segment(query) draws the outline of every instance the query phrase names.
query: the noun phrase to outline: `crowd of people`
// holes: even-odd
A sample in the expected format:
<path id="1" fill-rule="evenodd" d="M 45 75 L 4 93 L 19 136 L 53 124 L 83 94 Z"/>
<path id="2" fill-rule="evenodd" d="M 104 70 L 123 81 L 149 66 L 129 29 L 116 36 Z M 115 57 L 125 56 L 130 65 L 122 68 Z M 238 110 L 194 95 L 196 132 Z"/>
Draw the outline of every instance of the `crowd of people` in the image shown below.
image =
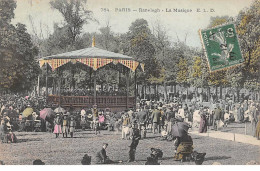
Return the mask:
<path id="1" fill-rule="evenodd" d="M 121 132 L 121 139 L 131 139 L 129 147 L 129 162 L 135 161 L 135 153 L 140 140 L 145 137 L 148 131 L 154 134 L 160 134 L 164 140 L 173 141 L 175 152 L 175 159 L 179 160 L 183 158 L 180 149 L 184 149 L 192 153 L 192 149 L 193 142 L 188 133 L 188 128 L 198 129 L 199 133 L 205 133 L 210 129 L 218 131 L 221 127 L 227 127 L 230 122 L 242 123 L 247 122 L 251 122 L 251 134 L 259 140 L 260 138 L 260 103 L 250 100 L 244 100 L 243 102 L 235 103 L 228 98 L 211 103 L 192 102 L 188 103 L 175 101 L 167 103 L 152 101 L 140 101 L 136 109 L 129 109 L 119 112 L 112 112 L 108 109 L 100 109 L 95 105 L 91 108 L 83 108 L 79 111 L 71 106 L 65 109 L 59 107 L 57 111 L 53 109 L 53 116 L 44 119 L 40 116 L 40 112 L 47 108 L 44 98 L 39 97 L 19 96 L 5 96 L 1 97 L 1 111 L 0 115 L 1 121 L 1 139 L 3 143 L 14 143 L 18 141 L 14 133 L 15 127 L 18 120 L 20 124 L 29 120 L 35 121 L 40 120 L 42 124 L 40 131 L 52 131 L 57 139 L 61 133 L 63 138 L 73 137 L 76 128 L 84 129 L 92 129 L 97 134 L 104 130 Z M 106 155 L 105 150 L 109 144 L 104 144 L 103 149 L 96 154 L 96 164 L 105 163 L 114 163 Z M 22 114 L 29 106 L 33 111 L 31 115 L 25 116 Z M 183 135 L 176 135 L 176 125 L 182 128 L 184 131 Z M 158 164 L 158 156 L 155 158 L 149 158 L 150 163 L 154 159 L 154 164 Z M 84 160 L 88 161 L 90 156 L 85 156 Z M 151 152 L 155 153 L 156 149 Z"/>

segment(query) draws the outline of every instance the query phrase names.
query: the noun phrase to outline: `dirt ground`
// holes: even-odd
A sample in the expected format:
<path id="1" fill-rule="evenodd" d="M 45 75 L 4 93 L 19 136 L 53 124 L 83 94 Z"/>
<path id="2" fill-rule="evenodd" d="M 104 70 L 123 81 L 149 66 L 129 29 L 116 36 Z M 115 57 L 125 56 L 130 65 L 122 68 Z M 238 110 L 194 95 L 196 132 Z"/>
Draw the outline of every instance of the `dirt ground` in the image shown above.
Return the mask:
<path id="1" fill-rule="evenodd" d="M 19 142 L 15 144 L 0 144 L 0 160 L 4 161 L 5 164 L 10 165 L 31 165 L 34 159 L 40 159 L 48 165 L 80 165 L 82 157 L 86 154 L 92 156 L 92 164 L 94 164 L 96 152 L 101 149 L 102 145 L 104 142 L 108 143 L 107 154 L 113 161 L 122 161 L 122 163 L 118 163 L 116 164 L 133 165 L 143 165 L 150 153 L 150 147 L 160 148 L 163 152 L 163 158 L 159 161 L 163 165 L 193 165 L 195 162 L 186 162 L 182 163 L 178 161 L 173 161 L 173 142 L 167 141 L 162 141 L 160 138 L 160 134 L 154 135 L 149 132 L 147 138 L 143 140 L 140 140 L 137 150 L 136 157 L 136 162 L 127 163 L 130 140 L 121 140 L 121 136 L 120 133 L 103 131 L 99 135 L 95 135 L 93 131 L 88 130 L 86 131 L 81 131 L 75 132 L 75 138 L 62 138 L 62 136 L 55 138 L 55 135 L 51 133 L 39 132 L 16 132 Z M 260 147 L 236 142 L 192 135 L 195 150 L 199 152 L 207 152 L 203 165 L 210 165 L 216 162 L 226 165 L 243 165 L 252 160 L 260 163 Z"/>

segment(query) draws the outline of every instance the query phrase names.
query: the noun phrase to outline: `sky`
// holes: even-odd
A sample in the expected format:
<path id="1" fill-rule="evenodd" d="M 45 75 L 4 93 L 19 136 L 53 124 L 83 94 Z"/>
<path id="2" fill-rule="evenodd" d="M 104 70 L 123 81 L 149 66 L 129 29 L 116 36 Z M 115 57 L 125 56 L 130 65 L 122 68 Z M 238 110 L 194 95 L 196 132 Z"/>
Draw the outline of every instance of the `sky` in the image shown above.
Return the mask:
<path id="1" fill-rule="evenodd" d="M 195 47 L 201 47 L 201 43 L 198 31 L 199 29 L 203 29 L 207 27 L 210 21 L 210 17 L 227 15 L 234 17 L 239 13 L 239 11 L 249 7 L 253 0 L 87 0 L 86 8 L 92 11 L 94 18 L 98 20 L 100 23 L 91 22 L 83 27 L 82 32 L 98 32 L 99 28 L 104 27 L 109 22 L 111 28 L 114 33 L 126 33 L 128 30 L 132 22 L 139 18 L 146 19 L 151 29 L 154 26 L 159 23 L 164 30 L 166 30 L 170 41 L 175 42 L 179 39 L 180 41 L 184 41 L 186 35 L 186 41 L 187 45 Z M 62 24 L 64 21 L 60 13 L 56 10 L 52 9 L 49 3 L 50 0 L 17 0 L 17 7 L 15 10 L 15 17 L 11 23 L 15 24 L 19 22 L 26 25 L 29 33 L 34 34 L 33 30 L 39 35 L 42 29 L 42 35 L 46 38 L 48 34 L 52 34 L 54 23 Z M 129 12 L 120 12 L 118 11 L 123 8 L 127 8 Z M 171 12 L 174 8 L 181 12 Z M 145 9 L 151 11 L 144 12 Z M 33 24 L 35 29 L 33 29 L 31 22 Z"/>

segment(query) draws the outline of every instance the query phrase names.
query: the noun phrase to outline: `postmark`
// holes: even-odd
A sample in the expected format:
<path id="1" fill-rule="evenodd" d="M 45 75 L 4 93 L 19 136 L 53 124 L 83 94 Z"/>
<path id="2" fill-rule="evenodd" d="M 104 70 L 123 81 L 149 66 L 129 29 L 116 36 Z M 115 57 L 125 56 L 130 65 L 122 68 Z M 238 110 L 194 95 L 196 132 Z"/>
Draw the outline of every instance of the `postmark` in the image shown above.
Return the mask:
<path id="1" fill-rule="evenodd" d="M 236 66 L 243 63 L 244 59 L 241 52 L 239 44 L 235 27 L 236 26 L 232 23 L 233 24 L 227 24 L 208 29 L 200 30 L 199 31 L 200 36 L 203 47 L 208 61 L 208 65 L 211 72 L 212 72 L 225 69 Z"/>

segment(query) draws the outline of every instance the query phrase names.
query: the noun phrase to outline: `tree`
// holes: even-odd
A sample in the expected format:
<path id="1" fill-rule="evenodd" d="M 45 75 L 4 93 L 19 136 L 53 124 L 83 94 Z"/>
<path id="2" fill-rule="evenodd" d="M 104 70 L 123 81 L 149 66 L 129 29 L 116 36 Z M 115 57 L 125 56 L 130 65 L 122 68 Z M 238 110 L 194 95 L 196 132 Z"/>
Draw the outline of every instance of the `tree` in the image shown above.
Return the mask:
<path id="1" fill-rule="evenodd" d="M 64 28 L 66 28 L 69 39 L 70 38 L 72 46 L 73 45 L 76 41 L 77 36 L 81 33 L 83 25 L 88 23 L 90 20 L 95 21 L 92 15 L 92 11 L 85 9 L 84 7 L 86 4 L 87 0 L 52 0 L 51 2 L 50 0 L 50 5 L 55 9 L 56 9 L 61 13 L 64 18 L 65 22 Z"/>
<path id="2" fill-rule="evenodd" d="M 211 17 L 210 20 L 210 25 L 209 23 L 208 28 L 214 27 L 220 25 L 229 21 L 233 19 L 232 18 L 228 16 L 217 16 L 215 17 Z"/>
<path id="3" fill-rule="evenodd" d="M 0 57 L 1 55 L 0 62 L 0 81 L 1 79 L 0 86 L 1 90 L 6 90 L 15 92 L 19 92 L 32 89 L 39 72 L 39 67 L 34 57 L 37 56 L 38 50 L 37 48 L 33 46 L 32 41 L 30 36 L 27 32 L 25 25 L 18 23 L 15 28 L 12 24 L 10 24 L 11 20 L 14 16 L 13 12 L 16 7 L 16 3 L 12 0 L 9 1 L 3 0 L 0 3 L 0 16 L 1 16 L 0 20 L 1 26 L 0 31 L 3 35 L 0 39 Z"/>
<path id="4" fill-rule="evenodd" d="M 260 41 L 259 37 L 260 33 L 259 20 L 260 16 L 259 12 L 260 8 L 260 0 L 255 0 L 252 4 L 249 9 L 240 12 L 237 18 L 237 30 L 238 36 L 240 40 L 241 50 L 245 59 L 245 65 L 241 67 L 241 70 L 242 74 L 247 86 L 247 88 L 249 84 L 256 85 L 259 80 L 260 70 L 259 68 L 260 64 L 260 60 L 259 56 L 260 52 Z M 253 82 L 255 81 L 256 83 Z M 254 87 L 256 86 L 251 86 Z"/>
<path id="5" fill-rule="evenodd" d="M 151 36 L 152 38 L 151 30 L 149 29 L 147 21 L 143 19 L 137 19 L 137 20 L 133 22 L 129 28 L 129 31 L 126 36 L 126 40 L 127 40 L 124 45 L 123 50 L 126 53 L 131 56 L 133 56 L 139 61 L 145 64 L 145 70 L 144 79 L 146 80 L 153 76 L 155 77 L 159 77 L 160 73 L 159 63 L 158 63 L 156 58 L 155 57 L 155 49 L 152 43 Z"/>
<path id="6" fill-rule="evenodd" d="M 204 61 L 200 58 L 202 57 L 195 56 L 193 62 L 194 60 L 192 67 L 191 66 L 191 71 L 189 75 L 188 82 L 193 86 L 197 88 L 203 88 L 203 87 L 208 85 L 206 80 L 208 76 L 208 71 L 207 66 L 206 66 Z"/>
<path id="7" fill-rule="evenodd" d="M 177 63 L 178 69 L 177 77 L 176 79 L 177 83 L 184 85 L 187 85 L 188 81 L 188 69 L 187 60 L 183 58 L 180 58 L 178 65 Z"/>

